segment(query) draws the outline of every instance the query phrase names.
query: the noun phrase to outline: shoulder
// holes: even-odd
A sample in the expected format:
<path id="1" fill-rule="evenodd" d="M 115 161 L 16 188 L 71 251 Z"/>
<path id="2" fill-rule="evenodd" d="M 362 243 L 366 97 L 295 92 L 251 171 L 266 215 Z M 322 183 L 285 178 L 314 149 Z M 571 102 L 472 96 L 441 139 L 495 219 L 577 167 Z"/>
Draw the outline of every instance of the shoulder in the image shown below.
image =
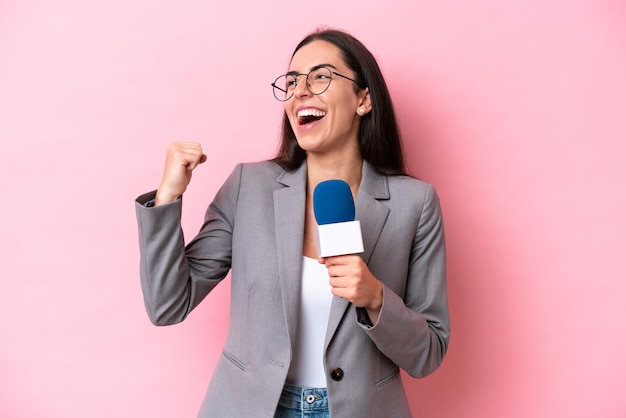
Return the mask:
<path id="1" fill-rule="evenodd" d="M 422 201 L 433 198 L 436 194 L 434 186 L 428 182 L 406 175 L 398 175 L 394 176 L 388 176 L 387 179 L 389 186 L 390 199 L 417 199 Z"/>
<path id="2" fill-rule="evenodd" d="M 276 178 L 280 176 L 284 171 L 278 164 L 272 161 L 260 161 L 258 162 L 253 162 L 241 163 L 237 165 L 242 174 L 247 177 L 266 179 L 267 178 Z"/>
<path id="3" fill-rule="evenodd" d="M 249 162 L 237 164 L 233 170 L 227 182 L 232 187 L 236 187 L 239 191 L 248 192 L 270 191 L 280 187 L 280 180 L 285 174 L 285 170 L 273 161 L 261 161 L 259 162 Z"/>
<path id="4" fill-rule="evenodd" d="M 238 163 L 233 169 L 226 183 L 233 182 L 246 184 L 248 183 L 257 184 L 277 179 L 284 171 L 279 165 L 271 161 L 261 161 L 259 162 L 246 162 Z"/>
<path id="5" fill-rule="evenodd" d="M 418 214 L 419 218 L 432 216 L 439 217 L 441 211 L 439 198 L 434 186 L 428 182 L 404 175 L 399 176 L 388 176 L 389 192 L 389 199 L 387 204 L 391 209 L 400 213 L 411 214 Z"/>
<path id="6" fill-rule="evenodd" d="M 236 206 L 247 205 L 254 206 L 255 202 L 259 203 L 271 196 L 273 191 L 279 184 L 277 180 L 283 172 L 283 169 L 275 163 L 268 161 L 261 162 L 249 162 L 237 164 L 219 190 L 214 199 L 213 204 L 225 211 L 229 208 L 234 211 Z"/>
<path id="7" fill-rule="evenodd" d="M 439 231 L 442 227 L 442 214 L 440 201 L 434 186 L 428 182 L 408 176 L 388 176 L 390 194 L 390 198 L 387 203 L 395 217 L 405 224 L 408 224 L 414 221 L 419 229 L 425 231 Z"/>

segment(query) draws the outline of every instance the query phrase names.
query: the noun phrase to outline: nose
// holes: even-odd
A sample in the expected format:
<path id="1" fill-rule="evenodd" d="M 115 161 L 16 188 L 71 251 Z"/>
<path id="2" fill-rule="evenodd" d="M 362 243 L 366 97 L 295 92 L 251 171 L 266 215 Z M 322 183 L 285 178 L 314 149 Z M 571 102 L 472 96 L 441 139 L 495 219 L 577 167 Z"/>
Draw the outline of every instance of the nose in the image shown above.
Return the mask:
<path id="1" fill-rule="evenodd" d="M 297 97 L 301 97 L 306 96 L 310 93 L 309 92 L 307 85 L 307 75 L 305 74 L 301 74 L 297 76 L 297 80 L 296 85 L 294 89 L 294 96 Z"/>

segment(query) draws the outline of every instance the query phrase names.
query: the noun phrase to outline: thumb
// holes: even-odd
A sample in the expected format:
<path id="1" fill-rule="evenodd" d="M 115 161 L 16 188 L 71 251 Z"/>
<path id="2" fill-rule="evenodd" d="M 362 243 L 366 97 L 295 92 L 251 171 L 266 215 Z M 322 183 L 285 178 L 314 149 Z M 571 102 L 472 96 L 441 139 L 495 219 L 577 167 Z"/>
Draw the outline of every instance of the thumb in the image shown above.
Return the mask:
<path id="1" fill-rule="evenodd" d="M 207 160 L 207 156 L 204 154 L 202 154 L 200 158 L 198 160 L 192 161 L 187 165 L 187 171 L 193 171 L 198 165 L 203 163 Z"/>

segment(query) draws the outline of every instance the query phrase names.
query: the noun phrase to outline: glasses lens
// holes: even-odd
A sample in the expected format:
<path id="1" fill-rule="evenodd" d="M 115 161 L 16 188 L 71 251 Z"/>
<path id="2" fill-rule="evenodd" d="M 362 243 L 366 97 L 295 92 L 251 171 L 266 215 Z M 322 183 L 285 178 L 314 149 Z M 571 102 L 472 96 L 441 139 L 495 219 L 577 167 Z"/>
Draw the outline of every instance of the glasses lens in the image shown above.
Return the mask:
<path id="1" fill-rule="evenodd" d="M 313 71 L 308 75 L 307 80 L 309 90 L 312 94 L 317 95 L 324 93 L 329 86 L 331 80 L 332 74 L 330 69 L 325 67 L 321 67 Z"/>
<path id="2" fill-rule="evenodd" d="M 273 88 L 273 92 L 276 98 L 280 101 L 285 101 L 289 99 L 293 94 L 293 90 L 295 86 L 295 78 L 290 75 L 281 75 L 272 84 Z"/>

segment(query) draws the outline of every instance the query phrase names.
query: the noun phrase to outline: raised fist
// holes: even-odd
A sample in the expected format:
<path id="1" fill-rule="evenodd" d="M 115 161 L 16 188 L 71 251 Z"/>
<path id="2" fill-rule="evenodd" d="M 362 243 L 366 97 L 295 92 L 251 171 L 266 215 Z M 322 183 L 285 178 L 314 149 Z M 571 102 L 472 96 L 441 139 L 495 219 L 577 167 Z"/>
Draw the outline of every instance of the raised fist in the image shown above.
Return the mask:
<path id="1" fill-rule="evenodd" d="M 185 191 L 191 179 L 193 170 L 200 164 L 205 162 L 207 158 L 203 152 L 200 144 L 193 142 L 177 142 L 169 144 L 167 151 L 165 166 L 162 180 L 157 192 L 155 202 L 155 206 L 172 202 L 179 198 Z"/>

